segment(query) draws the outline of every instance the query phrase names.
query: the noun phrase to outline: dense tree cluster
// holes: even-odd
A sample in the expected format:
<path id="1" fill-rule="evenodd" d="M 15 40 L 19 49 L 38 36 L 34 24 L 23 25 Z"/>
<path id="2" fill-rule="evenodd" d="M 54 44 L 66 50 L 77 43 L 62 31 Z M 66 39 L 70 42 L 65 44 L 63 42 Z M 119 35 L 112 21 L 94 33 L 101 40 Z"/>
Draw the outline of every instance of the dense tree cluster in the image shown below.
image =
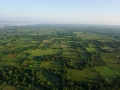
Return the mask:
<path id="1" fill-rule="evenodd" d="M 4 85 L 5 84 L 6 84 L 17 87 L 18 88 L 27 89 L 25 88 L 30 89 L 34 89 L 32 90 L 36 89 L 40 89 L 49 90 L 47 89 L 55 90 L 55 87 L 50 82 L 45 79 L 45 77 L 43 77 L 42 70 L 37 70 L 26 68 L 20 68 L 12 67 L 14 68 L 10 67 L 6 67 L 2 68 L 1 66 L 0 71 L 0 84 Z"/>
<path id="2" fill-rule="evenodd" d="M 45 61 L 63 61 L 64 58 L 62 56 L 55 54 L 57 55 L 48 55 L 38 56 L 34 56 L 33 59 L 38 60 L 39 60 L 42 61 L 40 60 Z"/>
<path id="3" fill-rule="evenodd" d="M 64 83 L 63 90 L 119 90 L 120 86 L 120 83 L 119 78 L 114 81 L 110 82 L 108 80 L 104 80 L 100 82 L 90 81 L 72 81 L 69 79 L 65 80 Z"/>

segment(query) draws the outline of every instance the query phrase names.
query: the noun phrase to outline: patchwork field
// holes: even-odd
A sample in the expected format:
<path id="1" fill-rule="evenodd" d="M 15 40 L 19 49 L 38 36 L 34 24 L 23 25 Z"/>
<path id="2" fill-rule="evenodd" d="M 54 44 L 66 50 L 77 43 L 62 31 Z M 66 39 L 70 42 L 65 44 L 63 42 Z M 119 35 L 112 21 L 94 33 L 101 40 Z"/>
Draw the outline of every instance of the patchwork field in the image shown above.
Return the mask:
<path id="1" fill-rule="evenodd" d="M 15 26 L 0 28 L 0 85 L 0 90 L 5 90 L 1 87 L 6 87 L 5 89 L 11 88 L 19 90 L 119 90 L 120 88 L 120 33 L 120 29 L 116 28 L 101 27 L 95 26 L 96 27 L 90 26 L 87 27 L 83 26 L 76 26 L 47 25 L 49 26 L 43 25 L 30 25 L 26 26 Z M 107 80 L 108 82 L 104 81 Z"/>
<path id="2" fill-rule="evenodd" d="M 119 61 L 120 63 L 119 54 L 120 53 L 106 53 L 108 54 L 103 54 L 101 55 L 104 62 L 111 68 L 116 71 L 120 73 L 120 66 Z"/>

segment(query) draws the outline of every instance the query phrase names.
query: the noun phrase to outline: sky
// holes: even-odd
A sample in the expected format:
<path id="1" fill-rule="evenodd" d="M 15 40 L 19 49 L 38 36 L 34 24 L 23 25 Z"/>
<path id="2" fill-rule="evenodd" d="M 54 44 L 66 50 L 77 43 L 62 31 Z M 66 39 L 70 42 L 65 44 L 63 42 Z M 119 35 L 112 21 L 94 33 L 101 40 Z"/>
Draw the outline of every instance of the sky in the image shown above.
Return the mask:
<path id="1" fill-rule="evenodd" d="M 49 24 L 92 24 L 109 25 L 120 25 L 120 0 L 0 0 L 0 23 L 30 23 Z"/>

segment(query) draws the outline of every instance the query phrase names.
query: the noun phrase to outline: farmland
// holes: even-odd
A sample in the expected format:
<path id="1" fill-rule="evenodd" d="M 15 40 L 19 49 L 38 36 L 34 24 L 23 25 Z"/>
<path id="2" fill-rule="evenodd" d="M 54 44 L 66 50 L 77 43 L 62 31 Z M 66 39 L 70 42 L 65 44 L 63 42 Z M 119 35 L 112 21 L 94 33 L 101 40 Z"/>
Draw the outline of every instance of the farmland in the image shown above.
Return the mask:
<path id="1" fill-rule="evenodd" d="M 77 90 L 89 90 L 87 89 L 96 90 L 106 90 L 113 89 L 117 90 L 120 89 L 119 85 L 120 83 L 120 28 L 116 27 L 108 26 L 101 27 L 99 26 L 87 26 L 87 27 L 80 25 L 75 25 L 77 26 L 71 25 L 55 25 L 51 26 L 43 25 L 28 25 L 24 26 L 12 26 L 9 28 L 5 27 L 0 29 L 0 76 L 1 74 L 0 81 L 0 89 L 12 88 L 15 90 L 42 90 L 75 90 L 77 87 Z M 113 83 L 115 87 L 111 87 Z"/>
<path id="2" fill-rule="evenodd" d="M 114 78 L 118 77 L 117 73 L 112 70 L 108 67 L 104 66 L 97 66 L 99 67 L 95 67 L 96 71 L 98 71 L 103 78 L 112 79 L 116 79 Z"/>
<path id="3" fill-rule="evenodd" d="M 99 74 L 99 73 L 96 72 L 95 69 L 91 68 L 87 69 L 86 69 L 82 71 L 83 70 L 78 70 L 70 69 L 68 74 L 69 78 L 71 78 L 73 80 L 93 80 L 94 81 L 95 80 L 99 82 L 101 77 Z"/>

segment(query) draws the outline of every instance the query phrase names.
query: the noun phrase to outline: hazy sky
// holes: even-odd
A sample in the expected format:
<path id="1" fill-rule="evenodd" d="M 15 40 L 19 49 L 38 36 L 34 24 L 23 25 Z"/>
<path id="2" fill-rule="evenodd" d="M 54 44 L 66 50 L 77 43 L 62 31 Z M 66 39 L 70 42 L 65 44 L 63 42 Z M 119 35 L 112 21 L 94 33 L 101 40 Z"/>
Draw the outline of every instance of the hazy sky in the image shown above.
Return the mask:
<path id="1" fill-rule="evenodd" d="M 6 22 L 19 23 L 23 23 L 23 22 L 27 23 L 31 22 L 30 23 L 51 24 L 105 24 L 116 25 L 120 25 L 120 0 L 0 0 L 0 22 Z"/>

